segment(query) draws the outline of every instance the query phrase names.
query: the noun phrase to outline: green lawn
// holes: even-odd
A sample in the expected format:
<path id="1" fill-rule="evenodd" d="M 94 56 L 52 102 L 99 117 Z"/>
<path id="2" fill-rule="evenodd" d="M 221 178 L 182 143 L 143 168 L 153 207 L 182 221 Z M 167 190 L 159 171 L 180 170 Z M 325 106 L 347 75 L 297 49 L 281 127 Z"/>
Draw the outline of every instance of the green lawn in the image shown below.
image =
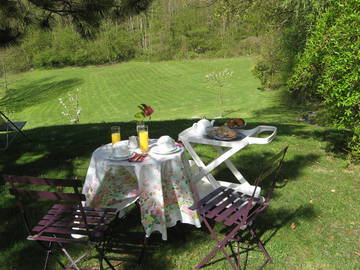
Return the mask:
<path id="1" fill-rule="evenodd" d="M 205 116 L 211 118 L 220 115 L 216 92 L 206 87 L 205 74 L 227 68 L 234 70 L 234 75 L 225 91 L 225 118 L 216 120 L 218 124 L 224 123 L 228 117 L 242 117 L 247 119 L 249 129 L 261 123 L 278 126 L 278 136 L 270 145 L 254 145 L 243 150 L 232 159 L 249 181 L 255 176 L 261 163 L 268 157 L 285 146 L 290 145 L 282 173 L 284 179 L 282 187 L 276 190 L 273 202 L 269 210 L 258 221 L 257 230 L 274 260 L 266 269 L 360 269 L 360 226 L 359 195 L 360 189 L 359 166 L 338 157 L 338 153 L 331 152 L 330 138 L 339 138 L 342 134 L 329 128 L 310 125 L 296 120 L 300 109 L 284 104 L 282 91 L 261 91 L 259 82 L 250 73 L 254 61 L 250 58 L 185 61 L 174 61 L 155 63 L 133 62 L 111 66 L 76 68 L 42 71 L 33 71 L 9 77 L 9 91 L 0 93 L 0 104 L 5 104 L 14 112 L 10 114 L 12 119 L 29 121 L 24 132 L 33 140 L 31 144 L 19 137 L 8 151 L 0 153 L 0 173 L 55 177 L 78 177 L 84 179 L 92 151 L 100 145 L 109 142 L 109 127 L 116 123 L 121 125 L 124 138 L 135 134 L 135 124 L 133 116 L 137 111 L 137 104 L 144 103 L 151 105 L 156 111 L 149 125 L 151 137 L 157 137 L 166 134 L 176 138 L 178 133 L 195 122 L 197 117 Z M 169 241 L 163 243 L 157 234 L 153 234 L 144 264 L 144 269 L 191 269 L 213 246 L 206 231 L 183 225 L 169 229 Z M 0 225 L 0 269 L 40 269 L 41 258 L 37 259 L 40 250 L 35 243 L 24 240 L 25 232 L 16 213 L 16 207 L 4 184 L 0 184 L 0 214 L 3 221 Z M 80 125 L 71 125 L 61 114 L 62 108 L 57 99 L 80 87 L 80 104 L 82 111 Z M 130 215 L 124 226 L 140 230 L 136 209 L 130 209 Z M 250 251 L 248 269 L 255 269 L 259 264 L 260 252 Z M 214 263 L 204 269 L 227 269 L 227 262 L 218 254 Z M 205 159 L 210 160 L 216 154 L 206 147 L 198 147 Z M 142 269 L 130 262 L 117 262 L 119 269 Z M 216 171 L 216 178 L 227 178 L 228 173 L 223 167 Z M 221 231 L 222 227 L 217 225 L 217 230 Z"/>
<path id="2" fill-rule="evenodd" d="M 15 111 L 18 118 L 23 118 L 29 121 L 28 128 L 67 124 L 66 119 L 59 113 L 63 110 L 57 98 L 66 97 L 66 92 L 80 88 L 80 105 L 82 109 L 81 123 L 93 123 L 125 121 L 134 120 L 133 116 L 137 109 L 137 105 L 143 103 L 149 103 L 157 110 L 153 120 L 165 120 L 206 116 L 211 117 L 219 115 L 217 92 L 207 87 L 205 75 L 213 71 L 222 71 L 225 67 L 234 71 L 234 75 L 226 92 L 225 102 L 225 111 L 234 111 L 248 119 L 269 106 L 275 94 L 263 93 L 256 90 L 260 83 L 249 74 L 253 62 L 251 58 L 242 58 L 241 60 L 237 59 L 169 62 L 153 63 L 134 62 L 106 67 L 68 68 L 56 70 L 30 72 L 10 78 L 11 83 L 9 93 L 3 102 L 10 103 L 10 107 Z"/>

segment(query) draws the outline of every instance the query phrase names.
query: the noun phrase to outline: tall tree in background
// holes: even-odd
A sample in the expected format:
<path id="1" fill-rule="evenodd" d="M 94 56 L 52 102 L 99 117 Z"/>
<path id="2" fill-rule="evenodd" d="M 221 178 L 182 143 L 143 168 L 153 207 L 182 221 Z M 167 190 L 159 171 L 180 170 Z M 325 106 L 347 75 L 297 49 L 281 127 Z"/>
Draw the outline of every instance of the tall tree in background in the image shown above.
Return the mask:
<path id="1" fill-rule="evenodd" d="M 0 46 L 5 46 L 12 42 L 16 42 L 28 28 L 30 26 L 35 26 L 50 29 L 53 21 L 58 17 L 64 17 L 71 21 L 81 35 L 85 37 L 91 36 L 96 28 L 98 28 L 102 19 L 107 16 L 115 17 L 120 19 L 132 14 L 135 14 L 147 9 L 152 0 L 126 0 L 124 1 L 116 0 L 27 0 L 1 0 L 0 11 Z"/>

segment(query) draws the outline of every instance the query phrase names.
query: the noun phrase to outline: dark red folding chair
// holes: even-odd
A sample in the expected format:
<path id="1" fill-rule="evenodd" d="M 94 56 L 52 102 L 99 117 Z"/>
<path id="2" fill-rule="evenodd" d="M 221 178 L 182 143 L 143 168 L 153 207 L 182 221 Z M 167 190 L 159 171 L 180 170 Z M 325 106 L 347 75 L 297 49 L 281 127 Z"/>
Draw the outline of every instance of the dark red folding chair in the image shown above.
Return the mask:
<path id="1" fill-rule="evenodd" d="M 101 208 L 83 207 L 82 201 L 85 201 L 85 196 L 78 191 L 83 182 L 76 180 L 53 179 L 6 175 L 3 179 L 11 184 L 10 193 L 14 195 L 19 206 L 29 235 L 26 239 L 36 241 L 43 247 L 46 253 L 46 257 L 43 269 L 47 269 L 49 262 L 49 258 L 57 251 L 61 250 L 70 262 L 70 265 L 66 266 L 57 258 L 56 259 L 63 269 L 80 269 L 77 265 L 79 261 L 85 257 L 94 247 L 97 251 L 99 255 L 100 269 L 103 269 L 103 259 L 111 269 L 115 269 L 103 252 L 106 245 L 106 233 L 111 224 L 117 216 L 115 208 Z M 42 198 L 61 201 L 64 204 L 57 204 L 53 205 L 37 224 L 34 228 L 30 227 L 30 221 L 31 219 L 27 213 L 26 198 Z M 78 243 L 88 245 L 87 251 L 76 259 L 73 259 L 65 248 L 65 244 L 76 244 Z M 72 189 L 72 193 L 60 192 L 64 189 Z M 42 188 L 36 186 L 48 186 L 46 191 Z M 54 188 L 57 191 L 50 191 Z"/>
<path id="2" fill-rule="evenodd" d="M 273 261 L 263 244 L 257 237 L 252 227 L 255 218 L 268 207 L 278 178 L 277 176 L 288 148 L 286 147 L 267 162 L 263 167 L 260 174 L 255 181 L 255 188 L 252 196 L 247 195 L 229 188 L 223 187 L 218 188 L 194 204 L 190 209 L 195 210 L 202 216 L 203 220 L 211 235 L 211 237 L 216 243 L 216 247 L 196 266 L 196 270 L 202 267 L 210 261 L 217 251 L 221 251 L 233 269 L 240 270 L 240 243 L 242 239 L 241 235 L 246 229 L 257 243 L 257 247 L 261 250 L 265 257 L 265 261 L 261 264 L 260 269 L 267 263 Z M 220 222 L 229 227 L 230 232 L 221 240 L 218 239 L 218 235 L 212 228 L 209 221 Z M 255 197 L 256 190 L 263 180 L 272 177 L 272 181 L 267 193 L 266 197 Z M 232 251 L 232 242 L 236 242 L 238 245 L 237 251 L 234 255 L 234 260 L 232 260 L 227 251 L 225 246 L 230 245 Z"/>

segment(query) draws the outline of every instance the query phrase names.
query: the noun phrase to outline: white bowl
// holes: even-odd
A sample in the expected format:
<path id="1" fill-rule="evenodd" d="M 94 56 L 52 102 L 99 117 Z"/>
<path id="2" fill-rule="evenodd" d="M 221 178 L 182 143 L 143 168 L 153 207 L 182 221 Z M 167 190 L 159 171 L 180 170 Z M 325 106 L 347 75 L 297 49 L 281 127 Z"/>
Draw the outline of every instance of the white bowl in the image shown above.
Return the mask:
<path id="1" fill-rule="evenodd" d="M 162 136 L 158 139 L 157 144 L 175 144 L 174 138 L 173 140 L 170 136 L 164 135 L 166 136 Z"/>
<path id="2" fill-rule="evenodd" d="M 164 135 L 166 136 L 162 136 L 158 139 L 157 144 L 158 148 L 157 146 L 158 151 L 163 152 L 168 152 L 173 151 L 176 147 L 175 141 L 170 136 Z"/>
<path id="3" fill-rule="evenodd" d="M 176 147 L 175 143 L 171 144 L 172 143 L 161 143 L 163 144 L 158 144 L 158 149 L 160 152 L 164 152 L 164 153 L 168 152 L 173 151 Z"/>

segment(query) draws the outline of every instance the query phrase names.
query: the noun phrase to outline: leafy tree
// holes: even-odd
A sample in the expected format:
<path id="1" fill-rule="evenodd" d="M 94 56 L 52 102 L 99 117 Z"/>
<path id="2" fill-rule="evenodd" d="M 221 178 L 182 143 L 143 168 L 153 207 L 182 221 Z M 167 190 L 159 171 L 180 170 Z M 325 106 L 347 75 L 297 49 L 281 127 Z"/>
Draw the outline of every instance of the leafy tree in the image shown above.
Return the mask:
<path id="1" fill-rule="evenodd" d="M 311 34 L 306 43 L 304 53 L 299 56 L 297 65 L 289 83 L 290 90 L 296 95 L 307 99 L 315 97 L 320 100 L 325 104 L 330 122 L 340 129 L 346 128 L 352 131 L 353 135 L 348 141 L 348 147 L 352 150 L 353 154 L 360 156 L 360 71 L 359 67 L 360 59 L 360 35 L 359 22 L 360 24 L 359 0 L 349 0 L 345 2 L 340 2 L 333 0 L 328 2 L 332 5 L 320 16 L 312 30 Z"/>
<path id="2" fill-rule="evenodd" d="M 0 11 L 0 46 L 5 46 L 12 42 L 17 41 L 22 34 L 28 30 L 28 26 L 35 26 L 48 29 L 60 18 L 70 21 L 76 28 L 82 36 L 87 37 L 94 35 L 94 30 L 98 28 L 102 19 L 107 16 L 110 16 L 117 19 L 123 19 L 129 15 L 138 13 L 147 9 L 152 0 L 126 0 L 124 1 L 118 0 L 31 0 L 1 0 Z"/>
<path id="3" fill-rule="evenodd" d="M 255 1 L 254 5 L 247 11 L 247 17 L 254 17 L 258 20 L 252 20 L 255 25 L 263 29 L 260 33 L 262 40 L 259 58 L 254 70 L 256 75 L 259 77 L 265 87 L 272 88 L 276 88 L 286 83 L 286 81 L 291 74 L 296 63 L 297 56 L 303 52 L 306 41 L 311 29 L 319 15 L 323 12 L 327 5 L 327 1 L 307 0 L 271 0 L 267 1 Z"/>

